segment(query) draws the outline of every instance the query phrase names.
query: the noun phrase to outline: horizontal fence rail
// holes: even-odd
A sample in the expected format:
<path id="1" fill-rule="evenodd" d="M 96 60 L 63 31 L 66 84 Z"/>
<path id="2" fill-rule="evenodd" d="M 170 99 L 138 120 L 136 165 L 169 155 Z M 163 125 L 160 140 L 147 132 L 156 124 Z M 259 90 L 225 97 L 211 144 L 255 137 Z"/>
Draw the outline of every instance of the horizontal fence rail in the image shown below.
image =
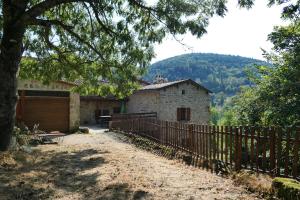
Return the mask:
<path id="1" fill-rule="evenodd" d="M 230 167 L 235 170 L 248 169 L 255 171 L 268 173 L 273 176 L 280 176 L 291 177 L 299 179 L 300 169 L 299 150 L 300 136 L 300 127 L 275 127 L 225 126 L 217 126 L 188 124 L 176 122 L 170 122 L 147 118 L 134 118 L 126 119 L 124 118 L 111 121 L 110 126 L 111 129 L 129 132 L 145 137 L 165 145 L 170 146 L 191 154 L 199 159 L 202 166 L 209 169 L 214 170 L 220 165 L 224 165 Z"/>
<path id="2" fill-rule="evenodd" d="M 118 114 L 114 114 L 113 113 L 112 118 L 113 122 L 115 120 L 131 119 L 144 118 L 148 118 L 157 119 L 157 113 L 155 112 L 150 112 L 146 113 L 128 113 Z"/>

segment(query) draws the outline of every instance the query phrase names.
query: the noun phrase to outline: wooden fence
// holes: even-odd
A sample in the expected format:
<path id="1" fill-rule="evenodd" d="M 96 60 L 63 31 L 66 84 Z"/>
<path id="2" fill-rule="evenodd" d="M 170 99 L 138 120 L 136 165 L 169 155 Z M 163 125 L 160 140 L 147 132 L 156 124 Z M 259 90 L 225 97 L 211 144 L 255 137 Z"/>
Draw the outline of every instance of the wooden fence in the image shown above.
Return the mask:
<path id="1" fill-rule="evenodd" d="M 112 116 L 112 120 L 114 121 L 118 120 L 131 119 L 144 118 L 148 118 L 157 119 L 157 113 L 155 112 L 150 112 L 146 113 L 129 113 L 117 114 L 113 114 Z"/>
<path id="2" fill-rule="evenodd" d="M 138 119 L 131 119 L 113 120 L 110 125 L 110 129 L 133 133 L 143 136 L 161 143 L 189 153 L 196 157 L 200 162 L 202 166 L 214 170 L 219 162 L 235 170 L 248 169 L 259 172 L 265 172 L 275 176 L 280 176 L 291 177 L 299 179 L 300 170 L 299 151 L 299 143 L 300 127 L 274 127 L 224 126 L 216 126 L 189 124 L 174 122 L 163 121 L 155 119 L 140 118 Z"/>

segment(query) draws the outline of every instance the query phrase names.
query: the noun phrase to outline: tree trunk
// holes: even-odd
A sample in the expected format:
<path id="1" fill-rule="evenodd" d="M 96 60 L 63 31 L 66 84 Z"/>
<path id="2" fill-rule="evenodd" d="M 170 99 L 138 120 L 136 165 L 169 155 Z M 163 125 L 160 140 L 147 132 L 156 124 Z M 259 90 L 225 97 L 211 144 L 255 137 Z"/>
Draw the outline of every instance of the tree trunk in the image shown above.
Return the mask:
<path id="1" fill-rule="evenodd" d="M 15 120 L 15 111 L 17 100 L 17 74 L 19 67 L 19 65 L 23 51 L 22 48 L 22 41 L 24 34 L 25 30 L 25 26 L 19 23 L 12 23 L 8 22 L 3 25 L 3 36 L 1 42 L 0 51 L 0 151 L 4 151 L 8 150 L 10 143 L 11 138 L 13 131 Z"/>

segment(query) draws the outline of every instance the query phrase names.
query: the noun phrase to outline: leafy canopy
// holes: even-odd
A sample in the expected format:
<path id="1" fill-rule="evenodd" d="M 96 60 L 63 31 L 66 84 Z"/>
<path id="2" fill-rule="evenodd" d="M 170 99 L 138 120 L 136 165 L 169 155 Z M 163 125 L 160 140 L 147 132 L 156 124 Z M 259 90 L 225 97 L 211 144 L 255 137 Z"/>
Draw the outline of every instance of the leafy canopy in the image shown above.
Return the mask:
<path id="1" fill-rule="evenodd" d="M 2 0 L 0 4 L 2 15 L 0 15 L 1 38 L 8 24 L 22 24 L 26 30 L 24 40 L 24 54 L 27 58 L 22 60 L 20 78 L 32 78 L 47 81 L 64 79 L 68 81 L 81 80 L 84 91 L 88 92 L 96 88 L 97 92 L 103 91 L 112 92 L 120 96 L 129 92 L 131 88 L 136 86 L 135 81 L 145 70 L 154 54 L 152 44 L 161 42 L 167 34 L 182 34 L 189 32 L 199 37 L 206 32 L 205 28 L 208 24 L 208 20 L 214 15 L 224 16 L 227 10 L 226 6 L 227 0 L 159 0 L 153 1 L 131 0 L 12 0 Z M 278 4 L 287 4 L 283 13 L 283 17 L 294 18 L 298 16 L 299 6 L 299 1 L 295 1 L 268 0 L 269 5 Z M 238 0 L 239 6 L 250 8 L 255 0 Z M 101 89 L 92 86 L 98 86 L 99 80 L 106 80 L 113 84 L 105 86 Z"/>
<path id="2" fill-rule="evenodd" d="M 274 32 L 269 35 L 269 39 L 274 43 L 274 54 L 268 54 L 268 58 L 274 63 L 275 68 L 260 67 L 260 72 L 258 76 L 253 76 L 252 81 L 256 83 L 256 87 L 246 88 L 236 99 L 236 105 L 235 109 L 241 123 L 248 124 L 279 125 L 293 125 L 299 123 L 300 115 L 300 20 L 297 19 L 287 26 L 283 27 L 276 27 Z"/>
<path id="3" fill-rule="evenodd" d="M 167 34 L 183 34 L 189 31 L 199 37 L 206 32 L 205 28 L 208 24 L 208 20 L 215 14 L 225 16 L 227 0 L 161 0 L 153 1 L 131 0 L 15 0 L 11 1 L 1 1 L 2 14 L 0 20 L 1 24 L 4 28 L 5 21 L 16 20 L 26 25 L 26 35 L 24 39 L 24 54 L 31 58 L 23 59 L 20 74 L 20 78 L 33 78 L 47 81 L 63 79 L 69 81 L 82 80 L 82 89 L 87 92 L 93 91 L 98 93 L 102 91 L 111 92 L 121 96 L 129 92 L 131 88 L 136 86 L 135 81 L 145 70 L 154 54 L 152 44 L 161 42 Z M 299 8 L 299 0 L 297 3 L 286 6 L 284 16 L 291 16 L 296 14 Z M 21 16 L 14 16 L 10 8 L 26 8 Z M 238 0 L 239 5 L 243 7 L 251 7 L 254 1 L 248 0 Z M 99 80 L 105 80 L 114 84 L 103 86 L 99 89 L 98 84 Z M 269 4 L 281 4 L 291 1 L 269 0 Z"/>
<path id="4" fill-rule="evenodd" d="M 20 0 L 11 2 L 15 6 L 26 7 L 24 14 L 16 19 L 27 25 L 24 41 L 24 55 L 19 76 L 23 78 L 32 78 L 47 81 L 63 79 L 69 81 L 81 80 L 84 91 L 89 92 L 111 92 L 121 96 L 129 92 L 130 88 L 134 87 L 137 79 L 145 70 L 154 54 L 152 44 L 161 42 L 167 34 L 183 34 L 189 31 L 199 37 L 206 32 L 209 18 L 216 14 L 222 16 L 226 13 L 225 0 L 161 0 L 151 4 L 145 1 L 136 0 Z M 10 5 L 6 5 L 2 0 L 1 5 L 3 14 L 1 18 L 1 25 L 8 20 L 6 14 Z M 108 81 L 113 84 L 98 87 L 99 80 Z"/>

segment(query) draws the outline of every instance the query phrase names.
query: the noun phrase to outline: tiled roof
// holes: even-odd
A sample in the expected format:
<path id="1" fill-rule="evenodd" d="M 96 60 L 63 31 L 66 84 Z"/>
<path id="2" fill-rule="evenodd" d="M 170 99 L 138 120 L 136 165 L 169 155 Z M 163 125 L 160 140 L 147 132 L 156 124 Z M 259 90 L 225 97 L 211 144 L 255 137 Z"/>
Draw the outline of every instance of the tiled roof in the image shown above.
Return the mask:
<path id="1" fill-rule="evenodd" d="M 165 87 L 173 85 L 179 83 L 186 81 L 187 80 L 180 80 L 176 81 L 170 82 L 155 84 L 153 84 L 142 87 L 141 90 L 149 90 L 158 89 L 165 88 Z"/>
<path id="2" fill-rule="evenodd" d="M 213 93 L 210 90 L 201 85 L 190 79 L 184 79 L 186 80 L 181 80 L 169 82 L 156 84 L 153 84 L 145 86 L 140 89 L 139 90 L 139 91 L 156 90 L 162 89 L 175 85 L 180 84 L 185 82 L 189 82 L 197 87 L 199 87 L 205 90 L 210 93 Z"/>

